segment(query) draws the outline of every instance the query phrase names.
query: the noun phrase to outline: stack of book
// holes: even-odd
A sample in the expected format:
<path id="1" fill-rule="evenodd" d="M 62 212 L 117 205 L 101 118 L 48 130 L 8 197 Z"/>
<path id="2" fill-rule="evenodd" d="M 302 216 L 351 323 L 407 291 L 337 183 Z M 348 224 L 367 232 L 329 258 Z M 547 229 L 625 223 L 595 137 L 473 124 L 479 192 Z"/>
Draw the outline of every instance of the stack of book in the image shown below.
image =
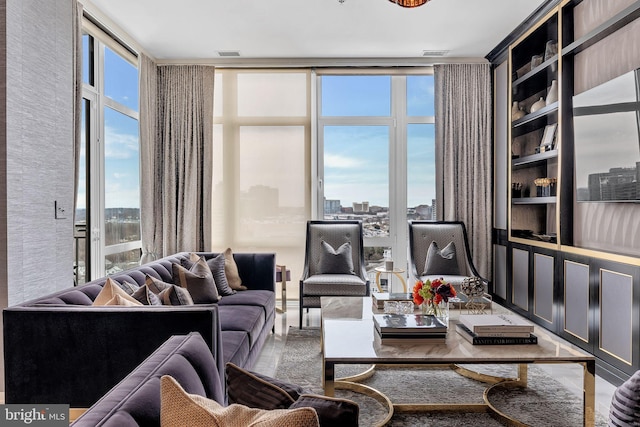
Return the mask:
<path id="1" fill-rule="evenodd" d="M 456 325 L 456 329 L 459 334 L 474 345 L 507 345 L 530 344 L 537 344 L 537 337 L 533 334 L 534 326 L 516 315 L 500 314 L 487 314 L 485 315 L 459 315 L 459 321 Z"/>
<path id="2" fill-rule="evenodd" d="M 412 293 L 404 293 L 372 292 L 372 299 L 373 307 L 379 309 L 383 309 L 385 301 L 413 301 Z"/>
<path id="3" fill-rule="evenodd" d="M 433 344 L 444 343 L 446 339 L 447 325 L 442 322 L 433 315 L 415 314 L 373 314 L 376 338 L 384 345 L 409 344 Z"/>

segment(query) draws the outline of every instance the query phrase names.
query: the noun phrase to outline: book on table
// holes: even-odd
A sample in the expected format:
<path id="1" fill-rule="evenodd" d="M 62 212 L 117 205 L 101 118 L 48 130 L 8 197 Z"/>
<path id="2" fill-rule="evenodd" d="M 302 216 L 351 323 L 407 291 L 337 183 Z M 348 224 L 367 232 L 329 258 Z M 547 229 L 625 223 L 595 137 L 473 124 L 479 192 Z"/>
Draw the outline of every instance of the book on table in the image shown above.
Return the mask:
<path id="1" fill-rule="evenodd" d="M 456 323 L 456 331 L 465 339 L 475 345 L 514 345 L 533 344 L 537 344 L 537 336 L 530 332 L 527 337 L 519 336 L 480 336 L 473 332 L 462 323 Z"/>
<path id="2" fill-rule="evenodd" d="M 489 334 L 503 334 L 500 336 L 511 336 L 509 334 L 521 334 L 532 333 L 535 327 L 530 323 L 518 316 L 513 314 L 493 314 L 465 315 L 461 314 L 459 317 L 459 323 L 462 324 L 472 332 L 481 336 L 491 336 Z"/>
<path id="3" fill-rule="evenodd" d="M 403 334 L 381 333 L 377 328 L 374 332 L 374 338 L 375 342 L 385 345 L 408 345 L 431 344 L 442 344 L 446 342 L 446 333 L 413 334 Z"/>
<path id="4" fill-rule="evenodd" d="M 383 309 L 385 301 L 413 301 L 412 293 L 400 293 L 378 292 L 372 292 L 372 300 L 373 306 L 379 309 Z"/>
<path id="5" fill-rule="evenodd" d="M 421 335 L 428 336 L 431 334 L 446 334 L 447 329 L 447 325 L 441 321 L 436 317 L 432 315 L 418 314 L 373 314 L 374 325 L 377 331 L 383 336 L 387 334 L 393 334 L 401 336 L 412 336 L 416 337 Z"/>

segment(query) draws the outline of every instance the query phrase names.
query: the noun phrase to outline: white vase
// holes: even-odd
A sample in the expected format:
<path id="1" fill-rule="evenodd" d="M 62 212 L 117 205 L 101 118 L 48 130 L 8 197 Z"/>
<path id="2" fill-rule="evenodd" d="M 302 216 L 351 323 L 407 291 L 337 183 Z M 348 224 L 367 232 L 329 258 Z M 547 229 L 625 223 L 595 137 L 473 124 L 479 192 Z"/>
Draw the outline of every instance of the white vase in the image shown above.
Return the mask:
<path id="1" fill-rule="evenodd" d="M 549 105 L 558 101 L 558 89 L 557 80 L 552 80 L 550 88 L 549 88 L 545 102 L 546 105 Z"/>
<path id="2" fill-rule="evenodd" d="M 518 102 L 514 100 L 511 112 L 511 120 L 514 121 L 521 118 L 525 115 L 525 113 L 520 107 Z"/>
<path id="3" fill-rule="evenodd" d="M 531 105 L 530 112 L 531 113 L 532 113 L 539 110 L 545 106 L 546 104 L 543 98 L 541 96 L 540 99 Z"/>

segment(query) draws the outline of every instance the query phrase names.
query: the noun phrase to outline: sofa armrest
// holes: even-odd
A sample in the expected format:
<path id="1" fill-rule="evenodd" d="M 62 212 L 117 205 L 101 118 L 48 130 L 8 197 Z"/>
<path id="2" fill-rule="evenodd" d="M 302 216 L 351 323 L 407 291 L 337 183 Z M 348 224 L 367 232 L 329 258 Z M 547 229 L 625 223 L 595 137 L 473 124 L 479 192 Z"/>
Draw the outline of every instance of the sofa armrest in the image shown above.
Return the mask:
<path id="1" fill-rule="evenodd" d="M 274 253 L 234 253 L 234 259 L 238 267 L 239 274 L 244 285 L 253 290 L 261 289 L 275 292 L 276 287 L 275 280 L 276 266 Z"/>
<path id="2" fill-rule="evenodd" d="M 218 311 L 216 305 L 172 307 L 114 307 L 52 306 L 27 307 L 17 306 L 4 309 L 5 403 L 44 404 L 68 404 L 72 407 L 89 407 L 122 379 L 171 336 L 199 332 L 212 352 L 218 364 L 218 371 L 223 375 L 224 371 Z"/>

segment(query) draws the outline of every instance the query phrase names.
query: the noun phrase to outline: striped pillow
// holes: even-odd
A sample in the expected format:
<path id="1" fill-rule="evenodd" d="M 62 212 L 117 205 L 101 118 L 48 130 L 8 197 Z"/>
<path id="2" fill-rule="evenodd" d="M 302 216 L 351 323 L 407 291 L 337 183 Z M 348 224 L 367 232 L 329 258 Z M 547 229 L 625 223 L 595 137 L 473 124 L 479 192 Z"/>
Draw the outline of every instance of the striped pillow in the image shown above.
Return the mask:
<path id="1" fill-rule="evenodd" d="M 640 370 L 638 370 L 626 381 L 617 388 L 613 395 L 610 407 L 609 416 L 609 426 L 636 426 L 640 425 Z"/>

